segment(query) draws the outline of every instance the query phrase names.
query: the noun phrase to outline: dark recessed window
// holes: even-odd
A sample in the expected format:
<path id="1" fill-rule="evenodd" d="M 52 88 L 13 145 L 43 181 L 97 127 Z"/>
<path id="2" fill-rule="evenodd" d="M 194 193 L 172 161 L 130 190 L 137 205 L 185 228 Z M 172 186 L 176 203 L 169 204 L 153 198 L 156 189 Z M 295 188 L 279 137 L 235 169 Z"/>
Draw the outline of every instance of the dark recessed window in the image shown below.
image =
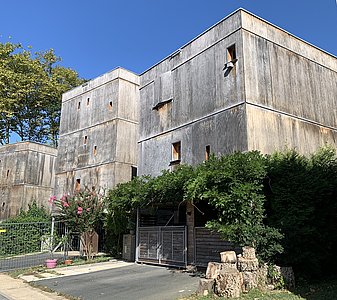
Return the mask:
<path id="1" fill-rule="evenodd" d="M 110 101 L 108 107 L 109 110 L 112 110 L 112 105 L 113 105 L 112 101 Z"/>
<path id="2" fill-rule="evenodd" d="M 205 159 L 206 161 L 209 160 L 210 154 L 210 145 L 207 145 L 205 149 Z"/>
<path id="3" fill-rule="evenodd" d="M 137 178 L 137 167 L 131 166 L 131 179 L 135 178 L 136 176 Z"/>
<path id="4" fill-rule="evenodd" d="M 87 107 L 90 103 L 90 98 L 87 98 Z"/>
<path id="5" fill-rule="evenodd" d="M 7 174 L 6 175 L 8 179 L 10 171 L 11 170 L 7 170 Z"/>
<path id="6" fill-rule="evenodd" d="M 81 102 L 78 102 L 77 110 L 78 108 L 78 111 L 81 107 Z"/>
<path id="7" fill-rule="evenodd" d="M 83 144 L 86 145 L 88 140 L 88 136 L 84 136 Z"/>
<path id="8" fill-rule="evenodd" d="M 97 154 L 97 147 L 95 144 L 93 150 L 93 155 L 96 156 Z"/>

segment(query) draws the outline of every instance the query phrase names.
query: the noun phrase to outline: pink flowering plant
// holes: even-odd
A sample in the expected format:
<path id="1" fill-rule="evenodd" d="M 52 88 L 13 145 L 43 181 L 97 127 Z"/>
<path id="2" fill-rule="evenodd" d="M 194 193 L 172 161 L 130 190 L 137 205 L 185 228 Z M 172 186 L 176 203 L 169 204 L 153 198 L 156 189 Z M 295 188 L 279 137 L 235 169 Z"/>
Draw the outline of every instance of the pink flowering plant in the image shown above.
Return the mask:
<path id="1" fill-rule="evenodd" d="M 95 234 L 95 230 L 102 219 L 103 221 L 103 194 L 94 191 L 84 190 L 75 193 L 74 195 L 63 195 L 59 200 L 54 196 L 50 196 L 49 203 L 52 205 L 53 213 L 66 224 L 70 232 L 76 232 L 80 234 L 81 240 L 85 254 L 89 260 L 93 258 L 93 237 Z"/>

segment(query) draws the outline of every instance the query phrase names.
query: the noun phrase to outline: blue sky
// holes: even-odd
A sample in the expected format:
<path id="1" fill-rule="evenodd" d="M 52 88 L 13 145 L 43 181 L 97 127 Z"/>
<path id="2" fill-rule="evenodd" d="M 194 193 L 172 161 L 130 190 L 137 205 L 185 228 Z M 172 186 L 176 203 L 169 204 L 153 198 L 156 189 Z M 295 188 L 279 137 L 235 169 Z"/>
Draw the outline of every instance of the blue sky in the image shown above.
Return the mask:
<path id="1" fill-rule="evenodd" d="M 238 8 L 242 7 L 307 41 L 337 56 L 337 7 L 336 0 L 205 0 L 170 0 L 129 0 L 125 1 L 105 0 L 90 1 L 86 0 L 13 0 L 2 1 L 0 11 L 0 42 L 6 42 L 11 35 L 11 42 L 19 42 L 26 46 L 31 45 L 37 51 L 53 48 L 57 55 L 61 56 L 63 60 L 62 65 L 75 69 L 81 77 L 88 79 L 96 77 L 116 67 L 121 66 L 137 73 L 142 72 Z"/>

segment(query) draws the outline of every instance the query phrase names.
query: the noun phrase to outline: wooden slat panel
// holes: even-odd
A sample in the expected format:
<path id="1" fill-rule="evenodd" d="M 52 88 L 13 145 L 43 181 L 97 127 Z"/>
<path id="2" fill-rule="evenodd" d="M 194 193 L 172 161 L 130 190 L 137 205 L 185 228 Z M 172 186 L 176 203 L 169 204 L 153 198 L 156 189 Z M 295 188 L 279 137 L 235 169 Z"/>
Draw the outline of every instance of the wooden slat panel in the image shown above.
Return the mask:
<path id="1" fill-rule="evenodd" d="M 199 228 L 195 228 L 195 264 L 198 266 L 207 266 L 208 262 L 212 261 L 215 262 L 220 262 L 220 252 L 234 250 L 233 246 L 230 242 L 222 240 L 219 234 L 215 232 L 211 232 L 208 228 L 201 228 L 197 227 Z"/>

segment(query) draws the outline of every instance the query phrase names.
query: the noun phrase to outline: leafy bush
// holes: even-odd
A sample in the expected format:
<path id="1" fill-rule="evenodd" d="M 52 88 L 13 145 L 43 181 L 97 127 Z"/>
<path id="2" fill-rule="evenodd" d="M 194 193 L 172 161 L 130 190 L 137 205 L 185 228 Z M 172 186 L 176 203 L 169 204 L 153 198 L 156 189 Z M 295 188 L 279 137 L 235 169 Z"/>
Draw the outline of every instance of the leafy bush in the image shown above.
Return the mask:
<path id="1" fill-rule="evenodd" d="M 120 240 L 117 244 L 120 250 L 122 233 L 126 233 L 135 219 L 135 211 L 137 207 L 151 207 L 174 202 L 189 201 L 205 201 L 216 209 L 218 217 L 208 222 L 207 226 L 221 233 L 223 238 L 231 241 L 238 245 L 250 245 L 257 248 L 257 252 L 263 260 L 280 264 L 284 266 L 293 266 L 297 275 L 316 277 L 323 275 L 323 269 L 326 274 L 334 274 L 337 267 L 337 261 L 334 254 L 337 244 L 337 156 L 334 148 L 325 147 L 308 158 L 292 150 L 271 155 L 262 155 L 256 151 L 226 155 L 218 158 L 214 157 L 196 167 L 182 166 L 175 172 L 164 171 L 161 176 L 155 178 L 143 177 L 121 185 L 108 193 L 108 219 L 107 223 L 114 235 L 114 239 Z"/>
<path id="2" fill-rule="evenodd" d="M 334 272 L 337 266 L 334 250 L 337 245 L 336 235 L 337 229 L 337 157 L 335 149 L 327 147 L 318 151 L 310 157 L 306 157 L 293 150 L 271 155 L 268 160 L 268 182 L 266 187 L 268 202 L 268 224 L 277 228 L 285 234 L 283 245 L 285 250 L 283 255 L 279 256 L 278 261 L 281 265 L 292 265 L 296 272 L 304 276 L 315 277 Z"/>
<path id="3" fill-rule="evenodd" d="M 113 255 L 121 255 L 122 243 L 123 234 L 129 233 L 129 230 L 135 229 L 136 219 L 136 209 L 144 207 L 159 206 L 166 203 L 178 203 L 184 200 L 184 186 L 187 181 L 193 177 L 194 168 L 183 165 L 178 168 L 175 172 L 163 171 L 162 175 L 154 178 L 148 176 L 138 177 L 129 182 L 120 184 L 114 189 L 109 191 L 106 200 L 107 214 L 106 218 L 107 242 L 107 247 Z"/>
<path id="4" fill-rule="evenodd" d="M 21 210 L 18 216 L 10 218 L 0 224 L 0 228 L 4 229 L 7 231 L 0 234 L 0 255 L 3 256 L 31 253 L 40 251 L 41 247 L 41 237 L 47 233 L 50 233 L 51 225 L 51 217 L 48 211 L 43 207 L 38 207 L 37 203 L 34 201 L 29 207 L 27 211 Z"/>
<path id="5" fill-rule="evenodd" d="M 258 151 L 240 153 L 239 152 L 217 158 L 213 157 L 196 168 L 196 176 L 187 183 L 186 198 L 195 201 L 205 201 L 214 206 L 218 214 L 218 218 L 207 223 L 206 226 L 219 232 L 225 240 L 230 241 L 239 246 L 251 246 L 257 248 L 257 252 L 262 260 L 269 261 L 277 253 L 281 253 L 283 249 L 279 242 L 282 237 L 279 231 L 264 224 L 265 214 L 264 204 L 266 200 L 263 191 L 263 182 L 266 175 L 266 164 L 265 159 Z"/>

